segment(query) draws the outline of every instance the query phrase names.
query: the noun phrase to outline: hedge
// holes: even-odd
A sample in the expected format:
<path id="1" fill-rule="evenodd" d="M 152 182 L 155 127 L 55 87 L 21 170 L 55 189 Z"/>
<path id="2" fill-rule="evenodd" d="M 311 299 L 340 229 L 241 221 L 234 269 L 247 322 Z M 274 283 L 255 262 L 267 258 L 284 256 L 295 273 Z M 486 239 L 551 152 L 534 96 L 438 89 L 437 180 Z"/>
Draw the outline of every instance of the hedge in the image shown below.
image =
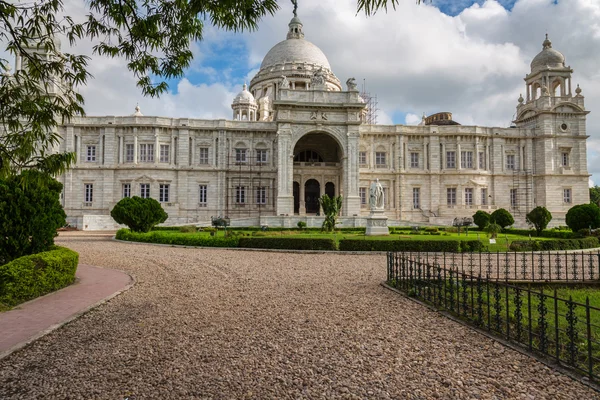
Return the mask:
<path id="1" fill-rule="evenodd" d="M 120 229 L 116 234 L 116 239 L 128 241 L 177 245 L 207 247 L 237 247 L 239 238 L 235 236 L 227 237 L 218 236 L 214 237 L 203 235 L 198 235 L 187 233 L 157 231 L 153 231 L 145 233 L 140 233 L 132 232 L 127 229 Z"/>
<path id="2" fill-rule="evenodd" d="M 437 240 L 433 241 L 421 240 L 386 240 L 354 239 L 341 239 L 339 242 L 339 249 L 343 251 L 404 251 L 427 252 L 459 252 L 463 249 L 466 251 L 480 251 L 483 247 L 480 241 Z"/>
<path id="3" fill-rule="evenodd" d="M 551 238 L 570 239 L 578 238 L 578 234 L 571 231 L 551 230 L 544 230 L 540 236 L 541 237 Z M 532 237 L 536 236 L 536 231 L 533 229 L 517 229 L 514 228 L 510 229 L 504 229 L 503 233 L 519 235 L 528 236 L 526 235 L 531 235 Z"/>
<path id="4" fill-rule="evenodd" d="M 300 250 L 337 250 L 337 246 L 334 239 L 326 238 L 302 238 L 270 237 L 243 237 L 239 239 L 239 248 L 246 248 L 273 249 Z"/>
<path id="5" fill-rule="evenodd" d="M 284 231 L 312 232 L 320 232 L 323 230 L 319 227 L 307 227 L 301 229 L 297 227 L 267 227 L 265 231 L 275 232 Z M 248 232 L 263 231 L 262 227 L 252 226 L 254 227 L 227 227 L 227 231 L 241 231 Z M 346 227 L 342 228 L 338 228 L 334 231 L 340 232 L 349 233 L 364 233 L 366 228 L 364 227 Z M 152 231 L 179 231 L 183 226 L 157 226 L 152 229 Z"/>
<path id="6" fill-rule="evenodd" d="M 561 239 L 545 241 L 537 241 L 533 240 L 529 241 L 513 241 L 509 248 L 513 251 L 546 251 L 569 250 L 574 250 L 600 247 L 600 241 L 595 237 L 586 237 L 588 238 L 574 239 Z"/>
<path id="7" fill-rule="evenodd" d="M 0 303 L 12 306 L 57 290 L 67 286 L 75 281 L 75 273 L 78 265 L 79 257 L 78 253 L 66 248 L 54 246 L 51 250 L 18 258 L 0 267 Z"/>

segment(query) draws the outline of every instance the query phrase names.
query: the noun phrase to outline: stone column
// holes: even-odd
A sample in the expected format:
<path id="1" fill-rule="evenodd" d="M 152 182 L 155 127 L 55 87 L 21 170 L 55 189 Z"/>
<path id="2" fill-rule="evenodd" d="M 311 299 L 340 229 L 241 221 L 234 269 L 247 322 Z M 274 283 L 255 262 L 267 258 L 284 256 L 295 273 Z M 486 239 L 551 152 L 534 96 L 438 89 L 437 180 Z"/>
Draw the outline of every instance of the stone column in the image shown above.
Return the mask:
<path id="1" fill-rule="evenodd" d="M 292 190 L 293 168 L 293 154 L 290 154 L 290 148 L 292 140 L 291 130 L 287 129 L 281 129 L 277 134 L 278 162 L 277 174 L 278 182 L 278 191 L 276 213 L 278 215 L 293 215 L 293 195 Z"/>
<path id="2" fill-rule="evenodd" d="M 137 128 L 133 128 L 134 134 L 134 164 L 138 164 L 138 141 Z"/>
<path id="3" fill-rule="evenodd" d="M 344 197 L 345 206 L 341 214 L 347 216 L 360 215 L 360 201 L 358 185 L 359 181 L 358 151 L 359 143 L 359 135 L 358 127 L 348 127 L 347 144 L 346 149 L 347 156 L 345 157 L 343 170 L 344 180 L 343 196 Z M 342 189 L 340 186 L 338 193 L 342 194 Z"/>
<path id="4" fill-rule="evenodd" d="M 192 136 L 191 145 L 192 146 L 191 151 L 191 156 L 190 165 L 192 165 L 193 166 L 195 162 L 195 156 L 196 144 L 196 140 L 195 136 Z"/>
<path id="5" fill-rule="evenodd" d="M 175 137 L 172 131 L 171 133 L 171 142 L 169 154 L 169 163 L 172 167 L 174 165 L 175 147 Z"/>
<path id="6" fill-rule="evenodd" d="M 155 165 L 159 163 L 160 155 L 159 133 L 159 128 L 155 128 L 154 130 L 155 134 L 155 149 L 154 147 L 155 154 L 154 163 Z"/>
<path id="7" fill-rule="evenodd" d="M 457 152 L 456 156 L 457 166 L 457 170 L 461 170 L 462 168 L 462 163 L 461 146 L 459 141 L 457 144 Z"/>
<path id="8" fill-rule="evenodd" d="M 442 143 L 441 149 L 442 151 L 440 163 L 440 170 L 444 170 L 446 167 L 446 156 L 445 143 Z M 444 139 L 439 139 L 442 140 Z"/>
<path id="9" fill-rule="evenodd" d="M 479 142 L 480 138 L 476 136 L 475 141 L 475 158 L 474 156 L 475 162 L 475 168 L 478 172 L 480 170 L 479 163 L 480 162 L 479 159 Z"/>
<path id="10" fill-rule="evenodd" d="M 121 164 L 123 163 L 124 159 L 124 139 L 123 135 L 120 135 L 119 138 L 119 156 L 118 163 Z"/>
<path id="11" fill-rule="evenodd" d="M 306 215 L 305 195 L 305 191 L 304 176 L 300 176 L 299 189 L 299 214 L 303 216 Z"/>

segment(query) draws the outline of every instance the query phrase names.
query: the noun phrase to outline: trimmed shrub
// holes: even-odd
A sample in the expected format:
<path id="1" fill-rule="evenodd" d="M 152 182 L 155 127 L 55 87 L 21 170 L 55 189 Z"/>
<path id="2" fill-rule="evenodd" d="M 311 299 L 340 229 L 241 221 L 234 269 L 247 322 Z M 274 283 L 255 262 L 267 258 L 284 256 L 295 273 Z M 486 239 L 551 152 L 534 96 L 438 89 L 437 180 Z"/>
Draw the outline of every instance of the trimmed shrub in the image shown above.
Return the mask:
<path id="1" fill-rule="evenodd" d="M 148 232 L 156 225 L 165 222 L 169 215 L 163 209 L 159 202 L 151 198 L 142 198 L 134 195 L 134 197 L 121 199 L 114 207 L 111 212 L 111 216 L 117 223 L 127 225 L 133 232 Z"/>
<path id="2" fill-rule="evenodd" d="M 577 234 L 572 232 L 571 230 L 555 230 L 554 228 L 549 230 L 543 230 L 540 237 L 555 238 L 570 239 L 577 238 Z M 535 230 L 531 229 L 521 229 L 511 228 L 509 229 L 505 229 L 503 233 L 512 234 L 526 236 L 535 234 Z"/>
<path id="3" fill-rule="evenodd" d="M 600 208 L 595 204 L 589 203 L 587 204 L 583 204 L 577 205 L 569 209 L 566 215 L 566 222 L 569 228 L 574 232 L 590 227 L 593 229 L 600 227 Z"/>
<path id="4" fill-rule="evenodd" d="M 503 229 L 514 224 L 514 219 L 510 212 L 505 209 L 501 208 L 496 210 L 491 214 L 490 219 L 490 223 L 495 223 Z"/>
<path id="5" fill-rule="evenodd" d="M 63 185 L 51 177 L 35 171 L 24 171 L 21 175 L 9 177 L 5 180 L 0 180 L 0 266 L 20 257 L 49 250 L 53 245 L 58 229 L 66 224 L 66 216 L 60 202 L 60 195 Z"/>
<path id="6" fill-rule="evenodd" d="M 341 239 L 339 242 L 339 249 L 345 251 L 404 251 L 427 252 L 459 252 L 461 242 L 457 240 L 437 240 L 433 241 L 421 240 L 388 240 L 366 239 Z"/>
<path id="7" fill-rule="evenodd" d="M 0 303 L 12 306 L 62 288 L 74 282 L 79 258 L 78 253 L 66 248 L 54 246 L 51 250 L 18 258 L 0 267 Z"/>
<path id="8" fill-rule="evenodd" d="M 572 250 L 594 248 L 599 247 L 600 243 L 597 237 L 586 237 L 588 238 L 576 239 L 563 239 L 543 241 L 527 240 L 529 241 L 513 241 L 509 247 L 510 251 L 549 251 Z"/>
<path id="9" fill-rule="evenodd" d="M 489 224 L 491 215 L 485 211 L 479 210 L 473 215 L 473 222 L 477 225 L 480 230 L 482 230 Z"/>
<path id="10" fill-rule="evenodd" d="M 183 226 L 179 227 L 179 232 L 186 233 L 194 233 L 198 231 L 197 227 L 193 226 Z"/>
<path id="11" fill-rule="evenodd" d="M 488 233 L 489 237 L 494 238 L 496 238 L 498 233 L 500 233 L 502 229 L 503 228 L 499 225 L 493 222 L 487 225 L 484 230 Z"/>
<path id="12" fill-rule="evenodd" d="M 538 206 L 526 215 L 526 220 L 528 224 L 534 227 L 538 236 L 540 236 L 543 230 L 547 227 L 549 223 L 552 219 L 552 215 L 544 206 Z"/>
<path id="13" fill-rule="evenodd" d="M 299 229 L 303 229 L 306 228 L 307 225 L 306 222 L 302 221 L 298 221 L 297 226 Z"/>
<path id="14" fill-rule="evenodd" d="M 297 238 L 263 237 L 245 237 L 239 239 L 239 247 L 242 248 L 277 249 L 296 250 L 337 250 L 335 239 L 323 238 Z"/>
<path id="15" fill-rule="evenodd" d="M 188 233 L 170 232 L 155 231 L 143 233 L 133 232 L 127 229 L 120 229 L 116 235 L 116 239 L 128 241 L 150 243 L 205 247 L 237 247 L 239 238 L 237 237 L 227 237 L 219 236 L 213 237 Z"/>

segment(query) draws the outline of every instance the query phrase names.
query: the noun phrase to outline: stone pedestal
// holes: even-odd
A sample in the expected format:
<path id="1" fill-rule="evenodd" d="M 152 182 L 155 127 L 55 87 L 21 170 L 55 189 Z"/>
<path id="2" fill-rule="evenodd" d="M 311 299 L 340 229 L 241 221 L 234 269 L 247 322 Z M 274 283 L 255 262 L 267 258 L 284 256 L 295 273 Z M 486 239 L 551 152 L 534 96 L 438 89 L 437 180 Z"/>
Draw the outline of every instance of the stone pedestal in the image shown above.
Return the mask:
<path id="1" fill-rule="evenodd" d="M 383 210 L 372 210 L 366 221 L 366 236 L 376 236 L 389 235 L 389 230 L 387 224 L 388 219 Z"/>

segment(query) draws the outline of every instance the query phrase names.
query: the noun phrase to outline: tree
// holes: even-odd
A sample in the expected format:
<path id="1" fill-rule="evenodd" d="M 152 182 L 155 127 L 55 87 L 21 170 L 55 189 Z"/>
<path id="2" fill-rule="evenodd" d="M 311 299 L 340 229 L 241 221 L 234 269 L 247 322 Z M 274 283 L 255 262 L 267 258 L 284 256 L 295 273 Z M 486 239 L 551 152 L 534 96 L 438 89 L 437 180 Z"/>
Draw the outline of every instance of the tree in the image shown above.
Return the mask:
<path id="1" fill-rule="evenodd" d="M 338 216 L 342 206 L 342 196 L 338 196 L 330 197 L 326 194 L 324 194 L 319 198 L 319 202 L 323 211 L 325 217 L 324 221 L 322 225 L 322 231 L 333 231 L 335 228 Z"/>
<path id="2" fill-rule="evenodd" d="M 60 203 L 60 194 L 62 190 L 62 184 L 48 176 L 36 171 L 25 171 L 20 175 L 12 176 L 5 179 L 0 179 L 0 266 L 16 258 L 49 250 L 52 245 L 57 234 L 57 229 L 66 224 L 66 216 Z M 22 184 L 23 180 L 30 182 L 25 188 Z"/>
<path id="3" fill-rule="evenodd" d="M 480 230 L 482 230 L 489 224 L 490 218 L 490 214 L 484 211 L 480 210 L 478 210 L 473 216 L 473 222 L 477 225 Z"/>
<path id="4" fill-rule="evenodd" d="M 549 223 L 552 219 L 552 215 L 546 208 L 542 206 L 538 206 L 526 215 L 526 220 L 528 224 L 534 227 L 538 236 L 540 236 L 543 230 L 547 227 Z"/>
<path id="5" fill-rule="evenodd" d="M 590 202 L 596 204 L 596 205 L 600 205 L 600 186 L 596 186 L 598 185 L 589 188 Z"/>
<path id="6" fill-rule="evenodd" d="M 577 232 L 582 229 L 592 228 L 592 229 L 600 227 L 600 208 L 595 204 L 589 203 L 574 206 L 567 211 L 566 218 L 566 224 L 573 232 Z"/>
<path id="7" fill-rule="evenodd" d="M 514 224 L 514 219 L 510 212 L 505 209 L 501 208 L 494 211 L 491 215 L 490 219 L 490 223 L 494 223 L 500 225 L 503 229 Z"/>
<path id="8" fill-rule="evenodd" d="M 163 222 L 168 218 L 168 214 L 163 209 L 159 202 L 151 198 L 142 198 L 134 195 L 134 197 L 121 199 L 114 207 L 111 211 L 111 216 L 117 223 L 127 225 L 133 232 L 148 232 L 156 225 Z"/>

